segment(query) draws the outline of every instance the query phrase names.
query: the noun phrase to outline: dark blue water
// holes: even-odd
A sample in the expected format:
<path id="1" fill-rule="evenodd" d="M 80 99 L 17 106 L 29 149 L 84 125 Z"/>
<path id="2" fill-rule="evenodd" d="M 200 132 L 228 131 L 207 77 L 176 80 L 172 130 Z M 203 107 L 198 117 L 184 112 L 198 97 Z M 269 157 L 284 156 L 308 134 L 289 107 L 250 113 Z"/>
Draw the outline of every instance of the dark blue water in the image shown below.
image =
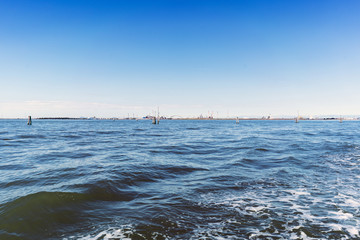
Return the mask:
<path id="1" fill-rule="evenodd" d="M 105 121 L 88 120 L 80 121 L 34 120 L 32 126 L 27 126 L 25 120 L 0 120 L 0 239 L 235 239 L 359 239 L 360 219 L 360 122 L 354 121 L 337 122 L 333 121 L 303 121 L 297 124 L 292 121 L 241 121 L 239 125 L 232 121 L 161 121 L 159 125 L 153 125 L 148 121 Z"/>

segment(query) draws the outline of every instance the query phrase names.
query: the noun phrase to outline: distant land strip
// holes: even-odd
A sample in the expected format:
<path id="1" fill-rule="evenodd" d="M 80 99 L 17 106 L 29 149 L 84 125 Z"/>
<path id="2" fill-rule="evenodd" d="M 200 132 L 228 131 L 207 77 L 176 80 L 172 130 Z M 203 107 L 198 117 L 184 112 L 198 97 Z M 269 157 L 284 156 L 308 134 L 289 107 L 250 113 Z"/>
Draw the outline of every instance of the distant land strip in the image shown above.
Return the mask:
<path id="1" fill-rule="evenodd" d="M 50 120 L 85 120 L 89 118 L 79 118 L 63 117 L 39 117 L 41 118 L 37 118 L 35 119 Z"/>
<path id="2" fill-rule="evenodd" d="M 181 118 L 183 117 L 169 118 L 161 117 L 160 120 L 211 120 L 237 120 L 241 121 L 246 120 L 265 120 L 263 121 L 270 120 L 294 120 L 297 118 L 295 117 L 272 118 L 258 117 L 243 117 L 235 118 L 237 117 L 219 118 L 207 118 L 191 117 L 187 117 Z M 148 120 L 152 119 L 152 117 L 142 118 L 129 118 L 113 117 L 109 118 L 97 117 L 46 117 L 36 117 L 32 119 L 43 120 Z M 297 119 L 300 120 L 335 120 L 360 120 L 360 117 L 347 117 L 343 118 L 335 117 L 319 117 L 311 118 L 301 117 Z M 0 118 L 0 119 L 4 120 L 9 119 L 7 120 L 15 119 L 13 120 L 20 119 L 27 119 L 25 118 Z"/>

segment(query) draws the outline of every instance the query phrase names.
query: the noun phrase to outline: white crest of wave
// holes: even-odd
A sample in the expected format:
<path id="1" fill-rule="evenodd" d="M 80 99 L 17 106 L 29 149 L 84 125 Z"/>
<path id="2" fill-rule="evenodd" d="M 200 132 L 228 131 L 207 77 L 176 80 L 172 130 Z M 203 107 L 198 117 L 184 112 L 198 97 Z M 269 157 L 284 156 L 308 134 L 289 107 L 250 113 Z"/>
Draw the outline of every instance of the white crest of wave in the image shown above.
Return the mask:
<path id="1" fill-rule="evenodd" d="M 132 239 L 128 236 L 133 232 L 130 227 L 131 226 L 125 225 L 124 226 L 120 226 L 122 227 L 118 229 L 111 229 L 105 230 L 99 233 L 94 236 L 90 235 L 83 237 L 77 238 L 80 240 L 113 240 L 117 239 L 126 240 L 130 240 Z"/>

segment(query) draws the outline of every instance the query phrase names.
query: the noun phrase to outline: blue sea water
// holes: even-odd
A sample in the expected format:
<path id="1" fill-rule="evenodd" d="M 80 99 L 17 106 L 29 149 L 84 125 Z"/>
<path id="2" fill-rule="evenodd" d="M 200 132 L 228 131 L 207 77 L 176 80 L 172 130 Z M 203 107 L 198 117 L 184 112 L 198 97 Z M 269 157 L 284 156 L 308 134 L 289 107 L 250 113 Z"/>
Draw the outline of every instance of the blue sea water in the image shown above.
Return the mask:
<path id="1" fill-rule="evenodd" d="M 27 126 L 25 120 L 0 120 L 0 239 L 169 239 L 360 239 L 360 121 L 302 121 L 297 124 L 292 121 L 240 121 L 240 125 L 232 121 L 215 121 L 165 120 L 154 126 L 150 121 L 69 120 L 34 120 L 32 126 Z"/>

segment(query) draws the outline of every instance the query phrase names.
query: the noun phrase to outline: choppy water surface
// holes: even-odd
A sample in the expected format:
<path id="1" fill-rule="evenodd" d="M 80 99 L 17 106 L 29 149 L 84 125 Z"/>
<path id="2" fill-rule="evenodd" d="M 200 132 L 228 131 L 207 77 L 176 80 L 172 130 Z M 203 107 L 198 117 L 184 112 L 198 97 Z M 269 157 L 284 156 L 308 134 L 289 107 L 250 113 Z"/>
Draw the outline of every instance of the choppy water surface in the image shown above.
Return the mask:
<path id="1" fill-rule="evenodd" d="M 153 125 L 148 121 L 101 121 L 91 120 L 77 121 L 35 120 L 32 126 L 27 126 L 25 120 L 0 120 L 0 239 L 224 239 L 358 239 L 360 226 L 360 122 L 304 121 L 296 124 L 292 121 L 241 121 L 239 125 L 232 121 L 161 121 L 159 125 Z"/>

